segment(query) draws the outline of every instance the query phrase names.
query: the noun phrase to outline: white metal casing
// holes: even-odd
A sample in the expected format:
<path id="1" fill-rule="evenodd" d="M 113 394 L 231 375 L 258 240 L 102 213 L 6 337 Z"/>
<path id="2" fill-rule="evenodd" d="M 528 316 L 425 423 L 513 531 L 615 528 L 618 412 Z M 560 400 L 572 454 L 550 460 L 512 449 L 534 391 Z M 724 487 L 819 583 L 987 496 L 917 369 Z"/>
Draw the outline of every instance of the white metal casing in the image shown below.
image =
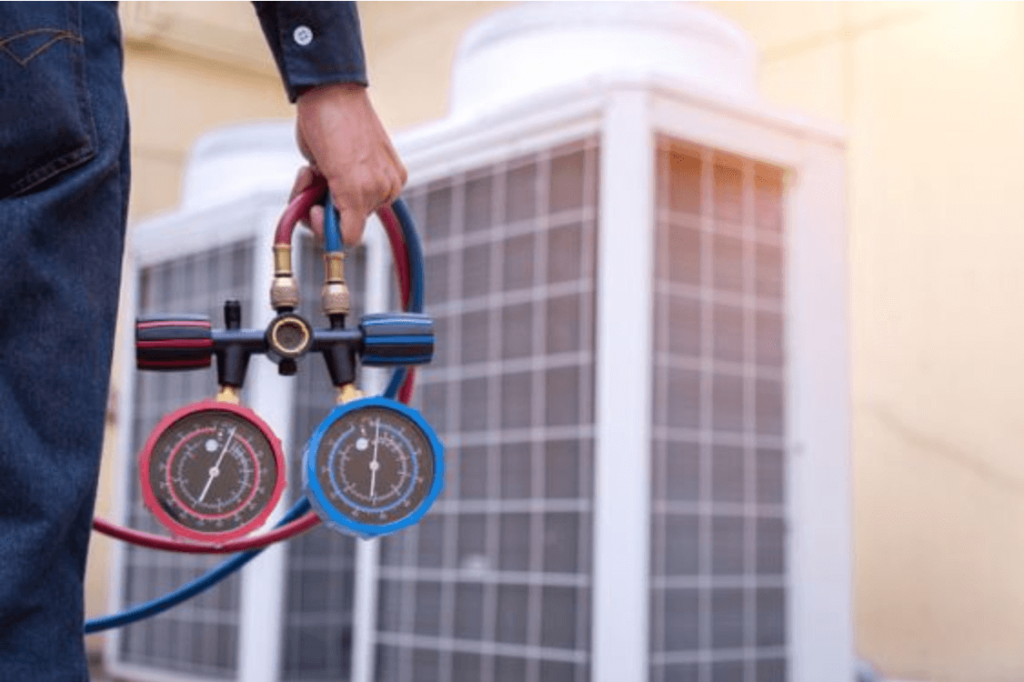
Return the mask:
<path id="1" fill-rule="evenodd" d="M 653 172 L 655 133 L 664 133 L 696 144 L 773 164 L 789 170 L 786 198 L 788 379 L 787 384 L 789 641 L 791 682 L 848 682 L 854 671 L 847 286 L 844 139 L 840 128 L 755 101 L 706 92 L 663 77 L 607 77 L 544 93 L 468 121 L 456 118 L 427 126 L 396 138 L 415 185 L 600 132 L 603 170 L 621 171 L 620 158 L 634 171 L 642 158 Z M 632 275 L 650 264 L 654 220 L 638 201 L 653 203 L 653 193 L 636 194 L 653 184 L 640 173 L 624 183 L 603 176 L 598 255 L 597 467 L 591 676 L 594 682 L 646 679 L 648 654 L 646 635 L 648 519 L 641 504 L 624 512 L 619 505 L 624 480 L 642 500 L 650 478 L 645 465 L 622 456 L 622 452 L 649 453 L 651 372 L 650 358 L 637 350 L 650 348 L 650 283 Z M 603 485 L 617 487 L 613 496 Z"/>

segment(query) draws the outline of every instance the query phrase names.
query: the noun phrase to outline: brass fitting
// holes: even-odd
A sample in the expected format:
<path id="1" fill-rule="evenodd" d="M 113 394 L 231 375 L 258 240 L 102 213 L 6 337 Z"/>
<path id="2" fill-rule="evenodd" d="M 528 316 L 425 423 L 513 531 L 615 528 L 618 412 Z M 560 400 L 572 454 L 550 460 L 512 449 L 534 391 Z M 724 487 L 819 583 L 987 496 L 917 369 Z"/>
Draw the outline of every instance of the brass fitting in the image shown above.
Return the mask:
<path id="1" fill-rule="evenodd" d="M 220 389 L 215 399 L 220 402 L 224 402 L 234 404 L 240 404 L 240 391 L 237 387 L 225 385 L 220 387 Z"/>
<path id="2" fill-rule="evenodd" d="M 273 248 L 274 260 L 274 278 L 271 286 L 270 295 L 271 306 L 276 310 L 283 308 L 297 308 L 299 301 L 299 289 L 298 284 L 293 274 L 291 264 L 291 256 L 292 250 L 290 244 L 275 244 Z"/>
<path id="3" fill-rule="evenodd" d="M 351 308 L 350 293 L 345 280 L 344 265 L 345 254 L 338 252 L 328 252 L 324 254 L 325 272 L 325 280 L 321 292 L 322 309 L 326 315 L 333 315 L 338 314 L 345 315 L 349 314 Z"/>
<path id="4" fill-rule="evenodd" d="M 292 249 L 290 244 L 274 244 L 273 248 L 274 260 L 274 272 L 275 276 L 292 274 L 291 257 Z"/>
<path id="5" fill-rule="evenodd" d="M 268 356 L 280 358 L 297 358 L 305 353 L 310 347 L 313 336 L 313 330 L 305 319 L 293 313 L 286 313 L 277 317 L 271 322 L 266 335 L 266 339 L 268 346 Z"/>
<path id="6" fill-rule="evenodd" d="M 363 398 L 364 396 L 363 392 L 356 388 L 353 383 L 348 383 L 337 389 L 336 402 L 338 404 L 345 404 Z"/>

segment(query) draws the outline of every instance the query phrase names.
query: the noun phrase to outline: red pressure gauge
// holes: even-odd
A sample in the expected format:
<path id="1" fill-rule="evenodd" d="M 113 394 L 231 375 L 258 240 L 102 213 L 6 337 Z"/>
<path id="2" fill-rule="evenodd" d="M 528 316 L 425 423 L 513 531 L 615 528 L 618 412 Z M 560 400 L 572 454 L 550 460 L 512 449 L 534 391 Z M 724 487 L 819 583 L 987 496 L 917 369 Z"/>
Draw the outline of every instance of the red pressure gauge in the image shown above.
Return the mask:
<path id="1" fill-rule="evenodd" d="M 216 400 L 206 400 L 189 405 L 164 417 L 151 434 L 140 456 L 140 477 L 145 503 L 163 525 L 175 535 L 198 541 L 218 543 L 245 535 L 262 526 L 282 495 L 285 483 L 285 465 L 281 444 L 268 425 L 251 410 L 233 403 Z"/>

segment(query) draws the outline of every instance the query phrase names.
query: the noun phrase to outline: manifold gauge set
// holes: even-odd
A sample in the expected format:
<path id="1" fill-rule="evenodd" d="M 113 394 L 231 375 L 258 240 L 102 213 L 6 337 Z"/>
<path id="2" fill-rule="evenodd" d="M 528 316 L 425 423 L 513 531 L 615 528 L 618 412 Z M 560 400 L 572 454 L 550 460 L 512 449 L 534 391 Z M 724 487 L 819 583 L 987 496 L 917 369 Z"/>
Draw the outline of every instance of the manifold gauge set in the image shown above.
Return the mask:
<path id="1" fill-rule="evenodd" d="M 422 313 L 423 271 L 421 250 L 407 209 L 399 200 L 381 217 L 391 244 L 405 311 L 364 315 L 354 327 L 345 326 L 351 305 L 344 272 L 345 254 L 336 215 L 322 181 L 298 196 L 287 208 L 275 232 L 274 277 L 269 298 L 276 314 L 265 329 L 242 329 L 240 306 L 235 300 L 224 303 L 224 328 L 215 329 L 208 317 L 169 314 L 143 317 L 136 320 L 136 361 L 139 369 L 169 372 L 209 368 L 215 362 L 220 389 L 216 396 L 176 409 L 158 422 L 139 455 L 139 479 L 146 505 L 166 529 L 183 540 L 215 545 L 246 536 L 264 526 L 286 488 L 286 457 L 280 440 L 262 418 L 240 402 L 247 369 L 251 357 L 259 354 L 277 364 L 280 375 L 293 375 L 303 355 L 320 355 L 337 393 L 337 402 L 309 437 L 301 466 L 304 496 L 323 524 L 343 533 L 369 538 L 396 532 L 419 521 L 441 492 L 444 476 L 443 445 L 432 428 L 417 411 L 405 405 L 412 391 L 412 366 L 429 363 L 434 353 L 433 321 Z M 326 193 L 327 208 L 324 232 L 325 279 L 320 302 L 330 326 L 315 329 L 299 312 L 299 288 L 291 266 L 291 241 L 295 226 Z M 383 396 L 364 396 L 355 386 L 360 366 L 394 367 L 391 383 Z"/>

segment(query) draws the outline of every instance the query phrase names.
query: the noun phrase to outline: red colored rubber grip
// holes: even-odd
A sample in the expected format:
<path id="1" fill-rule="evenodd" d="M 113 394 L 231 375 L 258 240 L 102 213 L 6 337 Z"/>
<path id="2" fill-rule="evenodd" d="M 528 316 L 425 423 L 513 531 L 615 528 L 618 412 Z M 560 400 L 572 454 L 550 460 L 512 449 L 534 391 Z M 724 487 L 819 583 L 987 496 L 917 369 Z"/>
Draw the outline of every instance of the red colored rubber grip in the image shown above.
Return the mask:
<path id="1" fill-rule="evenodd" d="M 177 317 L 157 316 L 141 318 L 136 321 L 136 353 L 137 367 L 144 370 L 175 371 L 206 368 L 211 365 L 213 350 L 213 342 L 210 318 L 201 316 L 181 316 Z"/>

